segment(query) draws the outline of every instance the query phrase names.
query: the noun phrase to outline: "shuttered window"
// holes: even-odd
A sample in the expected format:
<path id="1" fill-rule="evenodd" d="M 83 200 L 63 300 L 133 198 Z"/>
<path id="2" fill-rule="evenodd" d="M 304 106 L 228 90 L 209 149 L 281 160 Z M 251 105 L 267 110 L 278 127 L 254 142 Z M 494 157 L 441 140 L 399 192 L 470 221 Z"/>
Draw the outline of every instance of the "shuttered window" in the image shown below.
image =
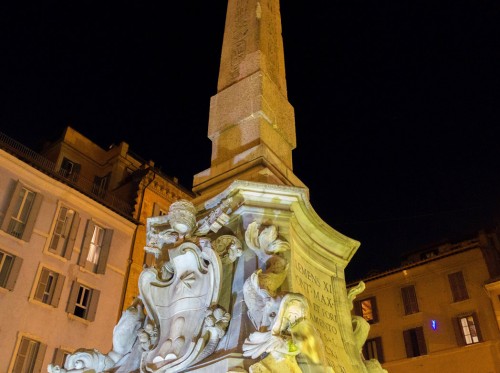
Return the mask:
<path id="1" fill-rule="evenodd" d="M 457 340 L 459 345 L 468 345 L 478 343 L 482 341 L 482 338 L 479 326 L 479 322 L 478 318 L 477 313 L 473 312 L 472 313 L 459 316 L 454 320 L 457 333 Z"/>
<path id="2" fill-rule="evenodd" d="M 0 250 L 0 287 L 5 288 L 12 291 L 17 280 L 18 276 L 22 263 L 22 258 L 12 255 L 4 251 Z"/>
<path id="3" fill-rule="evenodd" d="M 12 373 L 33 373 L 40 372 L 42 367 L 43 360 L 45 355 L 46 348 L 47 346 L 39 341 L 34 340 L 23 336 L 21 339 L 19 347 L 16 355 Z"/>
<path id="4" fill-rule="evenodd" d="M 449 282 L 452 295 L 453 302 L 456 302 L 464 300 L 469 299 L 469 298 L 464 278 L 462 271 L 460 271 L 448 275 Z"/>
<path id="5" fill-rule="evenodd" d="M 408 329 L 403 332 L 404 341 L 406 350 L 407 358 L 419 356 L 427 354 L 427 350 L 424 336 L 423 327 L 418 327 L 416 328 Z"/>
<path id="6" fill-rule="evenodd" d="M 401 289 L 402 298 L 403 302 L 405 315 L 409 315 L 411 314 L 418 313 L 419 311 L 415 288 L 412 284 L 411 286 L 407 286 Z"/>
<path id="7" fill-rule="evenodd" d="M 98 303 L 100 294 L 100 291 L 86 286 L 76 281 L 75 281 L 72 286 L 70 294 L 66 311 L 76 316 L 89 321 L 94 321 Z"/>
<path id="8" fill-rule="evenodd" d="M 65 276 L 49 269 L 42 267 L 38 280 L 36 290 L 34 295 L 34 299 L 43 303 L 51 305 L 55 307 L 58 306 L 60 297 L 62 290 L 64 284 Z"/>
<path id="9" fill-rule="evenodd" d="M 49 247 L 49 251 L 61 256 L 69 260 L 72 254 L 75 240 L 79 225 L 80 219 L 79 214 L 75 211 L 66 207 L 62 206 L 59 209 Z"/>
<path id="10" fill-rule="evenodd" d="M 79 259 L 79 265 L 93 272 L 101 274 L 105 273 L 106 266 L 110 248 L 113 230 L 104 228 L 94 223 L 93 221 L 89 220 L 86 228 Z"/>
<path id="11" fill-rule="evenodd" d="M 56 348 L 54 354 L 54 356 L 52 360 L 52 365 L 62 367 L 64 367 L 67 357 L 71 354 L 70 352 L 64 349 L 60 348 Z"/>
<path id="12" fill-rule="evenodd" d="M 384 362 L 384 358 L 383 354 L 382 343 L 381 337 L 374 337 L 376 338 L 367 339 L 363 347 L 362 352 L 363 350 L 363 355 L 366 360 L 375 359 L 382 363 Z"/>
<path id="13" fill-rule="evenodd" d="M 34 225 L 43 197 L 40 193 L 36 193 L 28 188 L 20 182 L 17 182 L 16 186 L 3 220 L 1 227 L 2 230 L 15 237 L 29 242 Z"/>

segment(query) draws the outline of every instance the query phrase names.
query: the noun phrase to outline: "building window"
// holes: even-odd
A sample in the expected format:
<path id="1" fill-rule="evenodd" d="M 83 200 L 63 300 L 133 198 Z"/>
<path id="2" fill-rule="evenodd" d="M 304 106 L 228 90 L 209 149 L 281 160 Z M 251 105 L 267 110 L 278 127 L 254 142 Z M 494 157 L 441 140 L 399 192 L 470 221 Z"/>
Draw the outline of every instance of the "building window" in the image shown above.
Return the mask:
<path id="1" fill-rule="evenodd" d="M 100 292 L 97 290 L 86 286 L 78 282 L 74 282 L 71 290 L 66 311 L 71 314 L 80 318 L 90 321 L 94 321 L 97 308 L 97 304 L 99 299 Z"/>
<path id="2" fill-rule="evenodd" d="M 382 346 L 381 337 L 375 337 L 377 338 L 367 339 L 362 349 L 363 355 L 366 360 L 375 359 L 381 363 L 385 362 L 384 361 Z"/>
<path id="3" fill-rule="evenodd" d="M 76 163 L 72 161 L 67 158 L 64 158 L 61 164 L 61 166 L 59 170 L 59 174 L 65 178 L 71 181 L 76 182 L 78 179 L 81 167 L 81 165 Z"/>
<path id="4" fill-rule="evenodd" d="M 54 356 L 52 360 L 52 365 L 62 367 L 64 367 L 64 365 L 68 356 L 72 353 L 68 351 L 61 348 L 56 348 L 54 354 Z"/>
<path id="5" fill-rule="evenodd" d="M 461 316 L 456 319 L 456 324 L 457 322 L 459 332 L 457 336 L 458 338 L 459 345 L 468 345 L 478 343 L 482 341 L 482 339 L 479 327 L 477 315 L 476 313 L 472 313 L 467 315 Z"/>
<path id="6" fill-rule="evenodd" d="M 413 285 L 402 288 L 401 290 L 404 308 L 405 315 L 409 315 L 411 314 L 418 313 L 419 311 L 415 288 Z"/>
<path id="7" fill-rule="evenodd" d="M 406 349 L 407 356 L 408 358 L 413 357 L 419 356 L 427 354 L 427 350 L 423 331 L 423 327 L 418 327 L 413 329 L 405 330 L 403 333 L 404 341 Z"/>
<path id="8" fill-rule="evenodd" d="M 86 228 L 79 259 L 79 265 L 95 273 L 103 274 L 105 272 L 113 231 L 102 227 L 89 220 Z"/>
<path id="9" fill-rule="evenodd" d="M 32 373 L 41 371 L 43 361 L 45 354 L 46 349 L 46 345 L 38 341 L 31 339 L 27 337 L 23 336 L 21 339 L 20 343 L 15 359 L 12 372 L 15 373 Z"/>
<path id="10" fill-rule="evenodd" d="M 32 232 L 36 217 L 42 201 L 42 195 L 31 190 L 24 186 L 22 183 L 18 182 L 15 188 L 4 218 L 1 229 L 11 235 L 22 240 L 29 241 Z"/>
<path id="11" fill-rule="evenodd" d="M 450 287 L 452 294 L 453 302 L 456 302 L 464 300 L 469 299 L 469 298 L 462 271 L 460 271 L 448 275 Z"/>
<path id="12" fill-rule="evenodd" d="M 50 251 L 69 260 L 73 250 L 75 240 L 79 225 L 80 219 L 79 214 L 73 210 L 63 206 L 61 206 L 58 213 L 49 247 L 49 251 Z"/>
<path id="13" fill-rule="evenodd" d="M 57 307 L 58 305 L 61 293 L 65 278 L 66 277 L 56 272 L 46 268 L 42 267 L 33 298 L 38 301 L 47 304 Z"/>
<path id="14" fill-rule="evenodd" d="M 94 180 L 92 188 L 92 193 L 97 196 L 100 197 L 104 197 L 105 194 L 107 189 L 110 176 L 109 172 L 108 174 L 102 177 L 96 176 L 95 175 Z"/>
<path id="15" fill-rule="evenodd" d="M 152 217 L 159 216 L 167 215 L 169 210 L 161 206 L 157 203 L 154 203 L 153 208 Z"/>
<path id="16" fill-rule="evenodd" d="M 17 280 L 18 275 L 21 267 L 22 262 L 22 258 L 15 256 L 1 250 L 0 251 L 0 287 L 5 288 L 12 291 Z"/>
<path id="17" fill-rule="evenodd" d="M 378 314 L 376 302 L 376 297 L 371 297 L 363 300 L 355 301 L 354 306 L 355 314 L 362 317 L 371 324 L 378 322 Z"/>

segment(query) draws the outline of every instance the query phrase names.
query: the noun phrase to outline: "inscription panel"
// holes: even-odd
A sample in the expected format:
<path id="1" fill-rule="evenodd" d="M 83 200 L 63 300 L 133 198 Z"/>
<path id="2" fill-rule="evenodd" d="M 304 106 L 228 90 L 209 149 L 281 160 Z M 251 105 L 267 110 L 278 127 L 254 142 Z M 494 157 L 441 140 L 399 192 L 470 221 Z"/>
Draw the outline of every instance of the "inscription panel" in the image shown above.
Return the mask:
<path id="1" fill-rule="evenodd" d="M 348 358 L 345 354 L 343 345 L 341 332 L 336 307 L 341 298 L 334 286 L 335 276 L 327 273 L 319 266 L 311 262 L 309 258 L 299 254 L 295 251 L 292 259 L 293 263 L 292 270 L 292 283 L 293 291 L 303 294 L 308 300 L 310 308 L 310 319 L 322 338 L 324 345 L 326 363 L 333 368 L 335 372 L 347 372 L 345 362 L 349 366 Z"/>

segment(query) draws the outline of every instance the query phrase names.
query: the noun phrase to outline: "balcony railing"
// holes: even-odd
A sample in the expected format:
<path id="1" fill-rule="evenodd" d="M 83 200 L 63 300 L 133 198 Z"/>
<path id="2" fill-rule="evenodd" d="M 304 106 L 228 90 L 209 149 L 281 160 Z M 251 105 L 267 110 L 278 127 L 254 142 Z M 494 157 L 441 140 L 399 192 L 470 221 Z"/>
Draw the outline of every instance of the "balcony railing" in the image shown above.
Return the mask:
<path id="1" fill-rule="evenodd" d="M 56 164 L 39 154 L 4 134 L 0 131 L 0 148 L 6 151 L 55 179 L 70 186 L 118 213 L 128 218 L 131 218 L 132 212 L 132 203 L 115 196 L 112 192 L 99 190 L 99 193 L 93 193 L 95 190 L 94 182 L 87 179 L 81 176 L 76 177 L 65 177 L 65 173 L 56 168 Z"/>

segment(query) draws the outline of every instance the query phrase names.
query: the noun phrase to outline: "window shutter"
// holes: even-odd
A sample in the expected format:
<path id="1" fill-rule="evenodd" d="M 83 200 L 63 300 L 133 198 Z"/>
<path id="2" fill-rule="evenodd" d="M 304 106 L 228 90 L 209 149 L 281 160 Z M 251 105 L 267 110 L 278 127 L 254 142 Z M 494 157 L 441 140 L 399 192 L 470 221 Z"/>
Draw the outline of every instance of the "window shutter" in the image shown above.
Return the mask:
<path id="1" fill-rule="evenodd" d="M 42 269 L 38 282 L 37 289 L 35 293 L 35 299 L 37 300 L 42 301 L 44 293 L 48 280 L 49 275 L 49 271 L 47 269 L 43 268 Z"/>
<path id="2" fill-rule="evenodd" d="M 51 302 L 51 306 L 58 307 L 59 302 L 61 294 L 65 280 L 65 276 L 61 274 L 58 274 L 56 283 Z"/>
<path id="3" fill-rule="evenodd" d="M 476 330 L 477 335 L 480 342 L 483 341 L 482 334 L 481 335 L 481 330 L 479 322 L 479 320 L 478 316 L 476 312 L 473 312 L 472 315 L 474 322 Z"/>
<path id="4" fill-rule="evenodd" d="M 373 319 L 373 323 L 375 323 L 379 321 L 378 316 L 378 310 L 377 306 L 376 297 L 372 297 L 370 300 L 371 301 L 372 309 Z"/>
<path id="5" fill-rule="evenodd" d="M 5 288 L 11 291 L 13 290 L 17 280 L 19 274 L 23 259 L 19 257 L 15 256 L 14 259 Z"/>
<path id="6" fill-rule="evenodd" d="M 89 306 L 88 307 L 87 313 L 87 317 L 86 319 L 90 321 L 94 321 L 97 309 L 98 301 L 99 301 L 100 291 L 92 288 L 92 292 Z"/>
<path id="7" fill-rule="evenodd" d="M 361 302 L 359 301 L 355 301 L 354 304 L 354 311 L 355 315 L 363 317 L 362 312 Z"/>
<path id="8" fill-rule="evenodd" d="M 385 362 L 383 353 L 381 337 L 376 337 L 375 339 L 376 343 L 377 355 L 377 359 L 381 364 Z"/>
<path id="9" fill-rule="evenodd" d="M 400 289 L 401 290 L 405 315 L 407 315 L 419 312 L 418 304 L 415 289 L 416 288 L 412 285 Z"/>
<path id="10" fill-rule="evenodd" d="M 34 373 L 38 373 L 41 372 L 42 366 L 46 351 L 47 347 L 47 345 L 43 343 L 40 342 L 33 370 Z"/>
<path id="11" fill-rule="evenodd" d="M 99 257 L 99 261 L 97 267 L 96 273 L 100 274 L 104 274 L 105 272 L 108 258 L 110 249 L 111 241 L 113 234 L 113 230 L 109 229 L 106 229 Z"/>
<path id="12" fill-rule="evenodd" d="M 71 288 L 70 294 L 68 299 L 68 303 L 66 308 L 66 312 L 73 314 L 74 314 L 76 302 L 78 295 L 80 285 L 78 282 L 74 281 Z"/>
<path id="13" fill-rule="evenodd" d="M 427 354 L 427 350 L 424 336 L 423 327 L 419 327 L 415 329 L 420 355 L 425 355 Z"/>
<path id="14" fill-rule="evenodd" d="M 54 354 L 52 361 L 53 366 L 54 365 L 57 365 L 61 367 L 65 367 L 64 366 L 65 355 L 69 354 L 69 352 L 61 348 L 56 348 Z"/>
<path id="15" fill-rule="evenodd" d="M 465 345 L 465 341 L 462 328 L 459 317 L 454 317 L 452 320 L 452 322 L 454 330 L 457 343 L 458 346 L 463 346 Z"/>
<path id="16" fill-rule="evenodd" d="M 21 239 L 25 241 L 29 241 L 32 233 L 37 216 L 42 202 L 43 196 L 41 193 L 37 193 L 36 192 L 34 201 L 30 213 L 29 211 L 29 216 L 22 236 Z"/>
<path id="17" fill-rule="evenodd" d="M 469 298 L 463 275 L 463 272 L 459 271 L 448 275 L 450 286 L 452 293 L 453 301 L 456 302 L 468 299 Z"/>
<path id="18" fill-rule="evenodd" d="M 78 263 L 81 266 L 85 266 L 87 257 L 89 252 L 91 239 L 94 231 L 95 224 L 90 220 L 88 220 L 86 229 L 84 237 L 81 248 L 80 255 Z"/>
<path id="19" fill-rule="evenodd" d="M 72 255 L 73 250 L 75 241 L 79 226 L 80 220 L 81 220 L 79 214 L 75 212 L 72 220 L 71 227 L 68 238 L 65 241 L 64 258 L 70 260 Z"/>
<path id="20" fill-rule="evenodd" d="M 1 228 L 3 231 L 7 231 L 16 203 L 21 190 L 22 186 L 21 182 L 18 181 L 15 188 L 10 200 L 9 205 L 5 214 L 4 217 Z"/>
<path id="21" fill-rule="evenodd" d="M 413 357 L 413 351 L 411 337 L 411 331 L 409 330 L 404 330 L 403 333 L 404 340 L 406 352 L 408 358 Z"/>

